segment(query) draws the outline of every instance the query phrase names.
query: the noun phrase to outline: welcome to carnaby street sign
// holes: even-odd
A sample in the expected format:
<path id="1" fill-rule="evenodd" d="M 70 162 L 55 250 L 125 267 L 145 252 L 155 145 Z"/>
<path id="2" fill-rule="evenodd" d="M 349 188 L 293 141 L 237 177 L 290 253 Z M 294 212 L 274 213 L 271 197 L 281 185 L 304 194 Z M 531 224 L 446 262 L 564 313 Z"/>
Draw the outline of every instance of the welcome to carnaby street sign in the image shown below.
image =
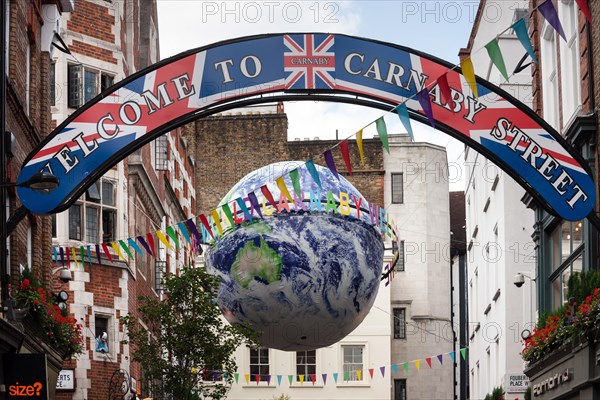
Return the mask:
<path id="1" fill-rule="evenodd" d="M 129 154 L 164 133 L 194 119 L 244 105 L 291 99 L 302 99 L 350 102 L 388 110 L 405 101 L 413 119 L 428 121 L 415 95 L 424 88 L 429 91 L 436 127 L 480 152 L 517 180 L 548 211 L 567 220 L 578 220 L 591 213 L 595 200 L 595 186 L 588 167 L 580 155 L 554 130 L 530 109 L 499 88 L 478 78 L 478 97 L 473 96 L 459 69 L 444 61 L 406 47 L 339 34 L 299 33 L 263 35 L 236 39 L 189 51 L 158 63 L 116 84 L 76 111 L 48 136 L 27 158 L 18 179 L 21 183 L 43 169 L 60 178 L 60 186 L 51 193 L 42 194 L 27 188 L 18 188 L 19 197 L 26 208 L 35 213 L 55 213 L 65 209 L 105 172 Z M 435 80 L 445 73 L 448 78 L 452 99 L 447 102 Z"/>

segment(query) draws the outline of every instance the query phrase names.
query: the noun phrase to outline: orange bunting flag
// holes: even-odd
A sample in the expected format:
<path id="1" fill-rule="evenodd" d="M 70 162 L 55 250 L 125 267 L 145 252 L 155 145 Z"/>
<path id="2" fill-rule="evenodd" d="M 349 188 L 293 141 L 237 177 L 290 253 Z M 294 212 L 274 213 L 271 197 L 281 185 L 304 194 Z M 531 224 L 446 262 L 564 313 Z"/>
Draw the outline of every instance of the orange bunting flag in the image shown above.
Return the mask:
<path id="1" fill-rule="evenodd" d="M 278 177 L 275 181 L 279 189 L 281 194 L 283 194 L 286 198 L 293 202 L 293 198 L 286 185 L 283 177 Z"/>
<path id="2" fill-rule="evenodd" d="M 223 232 L 222 226 L 221 225 L 220 218 L 215 208 L 212 210 L 211 211 L 211 215 L 214 222 L 220 235 L 222 236 Z"/>
<path id="3" fill-rule="evenodd" d="M 119 248 L 116 242 L 111 242 L 111 245 L 113 249 L 118 256 L 120 258 L 124 261 L 128 261 L 127 260 L 123 255 L 119 249 Z"/>
<path id="4" fill-rule="evenodd" d="M 363 141 L 362 137 L 363 135 L 363 131 L 361 128 L 356 134 L 356 140 L 360 158 L 362 166 L 364 167 L 365 166 L 365 162 L 363 145 Z"/>
<path id="5" fill-rule="evenodd" d="M 352 170 L 349 153 L 349 145 L 348 140 L 343 140 L 339 145 L 341 153 L 347 169 L 349 175 L 352 175 Z"/>
<path id="6" fill-rule="evenodd" d="M 173 250 L 173 248 L 164 235 L 160 230 L 156 230 L 156 235 L 161 243 L 163 243 L 169 250 Z"/>
<path id="7" fill-rule="evenodd" d="M 463 75 L 468 84 L 472 91 L 475 98 L 478 98 L 477 86 L 476 79 L 473 66 L 472 61 L 470 57 L 466 57 L 461 60 L 460 63 Z"/>

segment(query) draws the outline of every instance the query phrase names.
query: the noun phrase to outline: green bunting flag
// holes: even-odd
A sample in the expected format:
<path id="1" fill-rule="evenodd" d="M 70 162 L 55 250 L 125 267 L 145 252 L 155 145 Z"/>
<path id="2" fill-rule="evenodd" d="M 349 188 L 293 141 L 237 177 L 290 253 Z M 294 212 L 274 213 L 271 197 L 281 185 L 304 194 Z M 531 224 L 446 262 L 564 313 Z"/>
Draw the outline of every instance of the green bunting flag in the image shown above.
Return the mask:
<path id="1" fill-rule="evenodd" d="M 231 227 L 234 227 L 235 225 L 234 218 L 231 210 L 228 204 L 226 203 L 221 207 L 227 218 L 229 222 Z"/>
<path id="2" fill-rule="evenodd" d="M 384 118 L 380 116 L 375 122 L 377 131 L 380 139 L 382 143 L 388 154 L 390 153 L 389 148 L 387 129 Z"/>
<path id="3" fill-rule="evenodd" d="M 499 46 L 497 38 L 495 38 L 485 45 L 486 49 L 490 58 L 496 67 L 500 72 L 506 81 L 510 80 L 509 79 L 506 68 L 503 56 L 502 55 L 501 50 Z"/>
<path id="4" fill-rule="evenodd" d="M 408 362 L 404 362 L 404 365 L 403 366 L 406 373 L 408 373 L 409 369 L 409 367 Z"/>
<path id="5" fill-rule="evenodd" d="M 295 194 L 300 198 L 302 193 L 301 189 L 298 170 L 297 167 L 289 172 L 290 178 L 291 178 Z"/>
<path id="6" fill-rule="evenodd" d="M 464 361 L 466 358 L 466 348 L 462 348 L 461 350 L 460 348 L 460 352 L 463 359 Z"/>

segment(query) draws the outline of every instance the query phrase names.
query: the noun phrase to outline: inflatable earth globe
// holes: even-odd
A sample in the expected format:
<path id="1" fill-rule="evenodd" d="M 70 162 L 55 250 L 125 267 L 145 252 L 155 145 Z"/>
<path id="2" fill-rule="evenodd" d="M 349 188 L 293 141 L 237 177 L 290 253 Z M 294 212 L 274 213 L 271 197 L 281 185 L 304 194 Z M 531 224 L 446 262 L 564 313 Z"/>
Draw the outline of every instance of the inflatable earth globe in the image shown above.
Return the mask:
<path id="1" fill-rule="evenodd" d="M 225 318 L 232 324 L 246 324 L 258 333 L 260 343 L 266 347 L 288 351 L 309 350 L 328 346 L 341 340 L 361 323 L 373 305 L 380 283 L 384 249 L 382 236 L 378 227 L 371 225 L 367 203 L 357 190 L 342 176 L 337 177 L 327 168 L 316 166 L 321 184 L 319 188 L 303 162 L 282 162 L 269 165 L 252 172 L 238 182 L 219 204 L 234 204 L 237 198 L 245 199 L 249 209 L 248 193 L 256 193 L 263 218 L 259 218 L 256 211 L 253 219 L 226 231 L 206 253 L 206 263 L 210 271 L 220 276 L 221 284 L 218 291 L 217 302 Z M 274 181 L 283 176 L 289 194 L 294 193 L 295 202 L 287 202 Z M 265 200 L 260 187 L 266 184 L 276 202 L 277 209 Z M 297 197 L 289 172 L 295 169 L 298 173 L 296 181 L 301 190 Z"/>

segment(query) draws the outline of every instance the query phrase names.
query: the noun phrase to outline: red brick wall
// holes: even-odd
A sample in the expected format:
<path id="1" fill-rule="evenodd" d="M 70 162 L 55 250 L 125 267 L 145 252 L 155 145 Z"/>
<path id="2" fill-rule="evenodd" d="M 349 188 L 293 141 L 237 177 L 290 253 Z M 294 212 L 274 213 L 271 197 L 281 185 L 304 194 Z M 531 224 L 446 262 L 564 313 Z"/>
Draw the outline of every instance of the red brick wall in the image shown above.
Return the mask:
<path id="1" fill-rule="evenodd" d="M 71 17 L 67 24 L 67 29 L 73 32 L 96 38 L 109 43 L 115 43 L 115 38 L 113 28 L 115 24 L 115 16 L 109 13 L 114 5 L 108 1 L 103 5 L 83 0 L 77 0 L 75 4 L 75 8 L 71 15 Z"/>

